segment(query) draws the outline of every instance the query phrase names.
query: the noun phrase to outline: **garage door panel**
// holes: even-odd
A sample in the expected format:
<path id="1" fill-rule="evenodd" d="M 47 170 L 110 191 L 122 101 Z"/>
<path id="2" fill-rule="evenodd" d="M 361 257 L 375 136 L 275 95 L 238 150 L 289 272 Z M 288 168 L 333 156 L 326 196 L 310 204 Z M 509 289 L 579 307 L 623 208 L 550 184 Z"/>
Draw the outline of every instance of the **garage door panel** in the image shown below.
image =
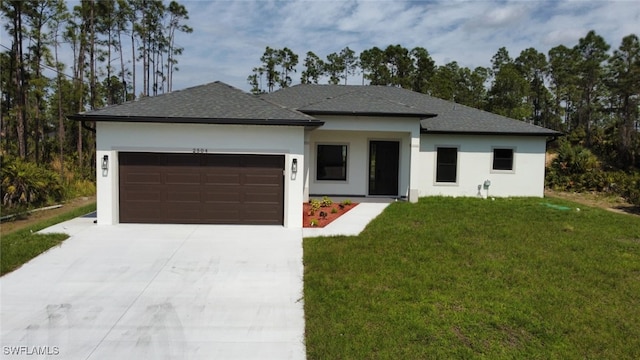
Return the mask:
<path id="1" fill-rule="evenodd" d="M 276 225 L 281 224 L 273 219 L 278 215 L 274 212 L 267 210 L 267 208 L 260 208 L 258 207 L 251 210 L 248 210 L 246 214 L 246 218 L 252 219 L 254 224 L 271 225 Z"/>
<path id="2" fill-rule="evenodd" d="M 120 153 L 120 222 L 167 223 L 242 224 L 283 224 L 284 179 L 283 174 L 285 156 L 262 155 L 130 153 Z"/>
<path id="3" fill-rule="evenodd" d="M 179 203 L 191 203 L 200 204 L 201 200 L 200 192 L 198 188 L 195 188 L 190 190 L 185 189 L 169 191 L 166 194 L 167 202 L 172 203 L 174 202 Z"/>
<path id="4" fill-rule="evenodd" d="M 220 203 L 224 202 L 229 203 L 238 203 L 242 201 L 242 196 L 237 186 L 222 186 L 220 187 L 211 189 L 209 188 L 205 188 L 202 193 L 202 198 L 203 202 L 210 203 Z"/>
<path id="5" fill-rule="evenodd" d="M 163 163 L 164 166 L 183 168 L 189 167 L 198 168 L 201 162 L 199 158 L 193 154 L 187 153 L 178 154 L 178 153 L 173 154 L 169 153 L 162 154 L 163 158 L 164 158 Z"/>
<path id="6" fill-rule="evenodd" d="M 241 177 L 239 174 L 219 173 L 212 173 L 208 170 L 203 176 L 203 183 L 206 185 L 232 185 L 239 186 L 241 183 Z"/>
<path id="7" fill-rule="evenodd" d="M 265 191 L 265 189 L 255 188 L 248 189 L 244 194 L 244 199 L 245 203 L 263 203 L 276 204 L 280 202 L 280 194 L 274 193 L 271 191 Z"/>
<path id="8" fill-rule="evenodd" d="M 120 165 L 133 166 L 140 166 L 147 167 L 156 166 L 160 166 L 164 165 L 164 158 L 163 154 L 155 153 L 126 153 L 126 156 L 121 156 L 123 155 L 121 152 L 119 159 Z"/>
<path id="9" fill-rule="evenodd" d="M 247 155 L 243 160 L 243 166 L 247 168 L 267 168 L 274 169 L 272 168 L 284 169 L 284 157 L 279 156 L 259 155 Z"/>
<path id="10" fill-rule="evenodd" d="M 201 182 L 201 172 L 197 169 L 186 169 L 182 172 L 173 172 L 173 171 L 165 173 L 165 184 L 172 185 L 178 185 L 191 184 L 199 186 Z"/>
<path id="11" fill-rule="evenodd" d="M 159 204 L 162 200 L 163 195 L 161 190 L 157 190 L 157 187 L 139 187 L 137 188 L 133 187 L 128 189 L 124 194 L 129 201 L 134 202 L 146 201 L 144 202 L 154 202 Z"/>
<path id="12" fill-rule="evenodd" d="M 238 155 L 226 154 L 211 154 L 211 156 L 204 156 L 202 161 L 202 165 L 207 167 L 226 168 L 237 168 L 241 166 L 241 160 Z"/>
<path id="13" fill-rule="evenodd" d="M 281 172 L 279 174 L 267 173 L 251 174 L 246 174 L 243 178 L 243 184 L 248 185 L 257 185 L 274 186 L 278 186 L 278 180 L 283 176 Z"/>
<path id="14" fill-rule="evenodd" d="M 158 185 L 162 184 L 162 174 L 159 172 L 134 172 L 130 173 L 126 173 L 121 175 L 128 184 Z"/>
<path id="15" fill-rule="evenodd" d="M 185 208 L 168 207 L 166 211 L 166 217 L 169 223 L 200 223 L 200 212 L 196 205 L 195 207 Z"/>
<path id="16" fill-rule="evenodd" d="M 237 210 L 232 211 L 221 209 L 212 209 L 208 208 L 202 211 L 205 219 L 206 219 L 204 223 L 213 224 L 242 224 L 241 216 L 241 212 Z"/>
<path id="17" fill-rule="evenodd" d="M 162 207 L 157 204 L 154 204 L 146 202 L 132 202 L 128 204 L 130 213 L 135 214 L 135 219 L 139 222 L 149 222 L 153 220 L 163 216 L 163 211 Z"/>

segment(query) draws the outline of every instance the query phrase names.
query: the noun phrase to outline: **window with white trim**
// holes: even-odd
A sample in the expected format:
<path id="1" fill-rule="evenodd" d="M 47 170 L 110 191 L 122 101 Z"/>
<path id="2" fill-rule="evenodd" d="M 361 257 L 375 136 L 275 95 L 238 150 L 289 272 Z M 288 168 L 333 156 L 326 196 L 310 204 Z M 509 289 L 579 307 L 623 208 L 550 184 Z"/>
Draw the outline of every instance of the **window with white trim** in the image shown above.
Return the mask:
<path id="1" fill-rule="evenodd" d="M 493 155 L 492 170 L 503 171 L 513 171 L 514 167 L 514 148 L 493 148 Z"/>
<path id="2" fill-rule="evenodd" d="M 457 160 L 458 148 L 454 147 L 437 147 L 436 172 L 436 183 L 457 183 Z"/>
<path id="3" fill-rule="evenodd" d="M 346 181 L 347 177 L 347 152 L 348 150 L 347 145 L 341 144 L 318 144 L 316 154 L 317 161 L 316 172 L 316 180 L 323 180 Z"/>

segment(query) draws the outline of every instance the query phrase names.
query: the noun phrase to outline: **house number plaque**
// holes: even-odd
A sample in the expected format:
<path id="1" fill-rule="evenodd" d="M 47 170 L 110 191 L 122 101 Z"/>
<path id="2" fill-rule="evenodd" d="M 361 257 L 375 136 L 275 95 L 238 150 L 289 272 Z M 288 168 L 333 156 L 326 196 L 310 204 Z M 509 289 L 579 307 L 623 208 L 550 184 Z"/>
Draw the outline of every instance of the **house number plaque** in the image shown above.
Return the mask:
<path id="1" fill-rule="evenodd" d="M 193 153 L 208 153 L 208 149 L 204 148 L 193 148 Z"/>

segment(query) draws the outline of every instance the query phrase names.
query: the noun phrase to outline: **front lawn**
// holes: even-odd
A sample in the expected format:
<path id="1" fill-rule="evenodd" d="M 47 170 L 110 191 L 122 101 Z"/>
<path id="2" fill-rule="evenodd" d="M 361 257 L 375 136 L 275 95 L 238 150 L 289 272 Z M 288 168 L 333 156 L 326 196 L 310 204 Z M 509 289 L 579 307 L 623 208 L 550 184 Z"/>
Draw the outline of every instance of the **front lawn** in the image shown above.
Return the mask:
<path id="1" fill-rule="evenodd" d="M 640 218 L 587 207 L 556 199 L 504 199 L 442 198 L 421 198 L 419 204 L 393 203 L 357 237 L 310 238 L 304 240 L 304 293 L 307 355 L 309 359 L 442 359 L 446 358 L 529 359 L 640 359 Z"/>
<path id="2" fill-rule="evenodd" d="M 96 207 L 95 202 L 84 206 L 70 210 L 51 218 L 46 218 L 36 223 L 29 227 L 5 234 L 0 238 L 0 276 L 8 273 L 18 268 L 28 261 L 60 243 L 69 237 L 67 234 L 56 233 L 46 234 L 40 234 L 36 232 L 48 227 L 67 220 L 95 211 Z"/>

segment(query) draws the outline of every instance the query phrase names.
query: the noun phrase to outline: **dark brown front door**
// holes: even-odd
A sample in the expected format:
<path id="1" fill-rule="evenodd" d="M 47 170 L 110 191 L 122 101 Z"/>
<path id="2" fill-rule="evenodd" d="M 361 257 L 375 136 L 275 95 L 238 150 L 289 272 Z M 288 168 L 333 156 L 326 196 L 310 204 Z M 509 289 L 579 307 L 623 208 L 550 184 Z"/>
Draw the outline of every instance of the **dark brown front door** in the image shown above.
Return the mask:
<path id="1" fill-rule="evenodd" d="M 119 153 L 120 185 L 120 223 L 187 223 L 210 224 L 283 224 L 284 196 L 284 156 L 270 155 L 199 154 L 139 153 Z"/>
<path id="2" fill-rule="evenodd" d="M 369 153 L 369 195 L 375 195 L 398 196 L 399 154 L 399 141 L 371 141 Z"/>

